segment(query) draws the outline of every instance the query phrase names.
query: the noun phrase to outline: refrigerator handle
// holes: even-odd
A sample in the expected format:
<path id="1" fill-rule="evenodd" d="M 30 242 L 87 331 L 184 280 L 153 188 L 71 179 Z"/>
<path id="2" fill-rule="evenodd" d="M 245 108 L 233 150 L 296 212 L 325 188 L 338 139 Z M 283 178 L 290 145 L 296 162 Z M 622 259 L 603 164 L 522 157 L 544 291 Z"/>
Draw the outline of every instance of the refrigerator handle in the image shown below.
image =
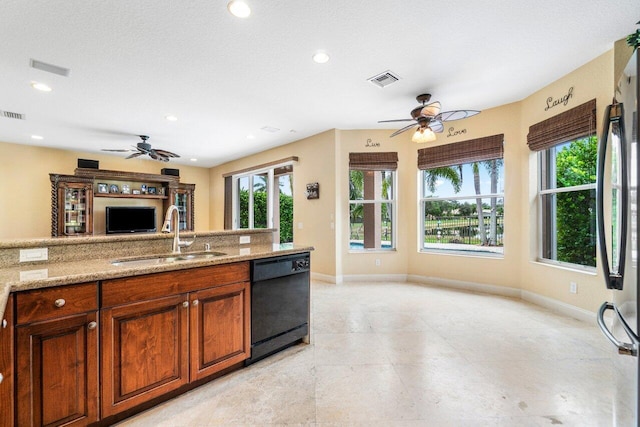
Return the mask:
<path id="1" fill-rule="evenodd" d="M 603 128 L 598 149 L 596 191 L 596 209 L 598 244 L 600 251 L 602 269 L 607 289 L 623 290 L 623 275 L 625 263 L 627 224 L 627 207 L 628 201 L 627 192 L 628 188 L 627 155 L 624 140 L 624 128 L 622 120 L 622 104 L 614 104 L 606 107 L 605 111 Z M 620 196 L 621 204 L 620 208 L 622 212 L 620 223 L 620 240 L 617 244 L 619 257 L 617 271 L 611 272 L 609 264 L 609 257 L 607 249 L 604 216 L 604 173 L 607 148 L 609 141 L 609 130 L 613 123 L 613 129 L 621 138 L 619 163 L 621 170 L 621 187 Z"/>
<path id="2" fill-rule="evenodd" d="M 618 353 L 624 355 L 628 355 L 636 357 L 638 356 L 638 350 L 640 343 L 640 339 L 629 326 L 616 306 L 612 303 L 604 302 L 598 311 L 597 320 L 599 326 L 604 335 L 618 348 Z M 630 339 L 632 343 L 625 343 L 618 340 L 611 332 L 606 325 L 604 319 L 604 314 L 606 310 L 612 310 L 616 315 L 623 329 Z"/>

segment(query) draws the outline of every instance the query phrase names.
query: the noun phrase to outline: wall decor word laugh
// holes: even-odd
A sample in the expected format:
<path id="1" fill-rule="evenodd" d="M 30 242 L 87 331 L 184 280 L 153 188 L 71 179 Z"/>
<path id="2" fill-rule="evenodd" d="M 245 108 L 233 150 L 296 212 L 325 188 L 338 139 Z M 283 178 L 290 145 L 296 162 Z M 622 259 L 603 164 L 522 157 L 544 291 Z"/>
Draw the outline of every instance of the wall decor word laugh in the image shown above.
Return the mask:
<path id="1" fill-rule="evenodd" d="M 565 106 L 568 104 L 569 100 L 573 95 L 573 91 L 574 87 L 570 87 L 567 93 L 563 96 L 561 98 L 555 99 L 552 97 L 548 97 L 546 101 L 546 107 L 544 110 L 546 111 L 550 109 L 559 105 L 563 105 Z"/>
<path id="2" fill-rule="evenodd" d="M 450 127 L 448 130 L 448 134 L 446 136 L 447 138 L 452 137 L 459 135 L 465 134 L 467 133 L 467 129 L 466 128 L 464 129 L 455 130 L 455 128 L 454 127 Z"/>
<path id="3" fill-rule="evenodd" d="M 378 142 L 372 142 L 372 140 L 371 139 L 367 139 L 365 146 L 366 147 L 380 147 L 381 144 Z"/>

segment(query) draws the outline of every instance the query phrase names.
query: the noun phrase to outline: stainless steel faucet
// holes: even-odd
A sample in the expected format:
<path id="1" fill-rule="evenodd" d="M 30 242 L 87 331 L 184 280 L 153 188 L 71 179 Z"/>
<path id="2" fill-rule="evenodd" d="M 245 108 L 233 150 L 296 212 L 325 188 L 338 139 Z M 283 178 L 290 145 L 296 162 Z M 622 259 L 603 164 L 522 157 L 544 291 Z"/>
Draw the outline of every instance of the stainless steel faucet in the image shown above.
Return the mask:
<path id="1" fill-rule="evenodd" d="M 175 205 L 170 205 L 166 212 L 165 217 L 164 223 L 161 230 L 164 233 L 171 233 L 171 225 L 173 221 L 174 227 L 174 235 L 172 247 L 172 253 L 177 254 L 181 253 L 181 247 L 188 247 L 192 245 L 195 239 L 191 241 L 181 241 L 179 237 L 179 208 Z"/>

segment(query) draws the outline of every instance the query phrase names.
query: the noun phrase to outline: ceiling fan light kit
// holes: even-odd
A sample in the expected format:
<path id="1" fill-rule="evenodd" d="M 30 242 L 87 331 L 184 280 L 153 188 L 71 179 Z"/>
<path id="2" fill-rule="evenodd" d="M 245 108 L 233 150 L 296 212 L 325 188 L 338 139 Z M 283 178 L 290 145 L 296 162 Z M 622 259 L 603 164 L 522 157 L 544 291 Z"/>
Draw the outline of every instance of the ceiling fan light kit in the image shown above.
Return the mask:
<path id="1" fill-rule="evenodd" d="M 243 1 L 237 0 L 233 0 L 228 3 L 227 7 L 230 13 L 235 16 L 239 18 L 246 18 L 250 15 L 251 11 L 250 7 Z"/>
<path id="2" fill-rule="evenodd" d="M 417 101 L 422 104 L 410 111 L 411 118 L 405 119 L 383 120 L 377 123 L 402 122 L 412 122 L 412 123 L 392 133 L 390 137 L 393 137 L 399 134 L 414 128 L 415 131 L 412 137 L 412 142 L 421 143 L 436 141 L 436 137 L 435 133 L 439 133 L 443 132 L 444 128 L 443 122 L 463 119 L 480 113 L 480 111 L 474 110 L 457 110 L 441 112 L 441 105 L 439 101 L 428 103 L 431 98 L 431 94 L 421 94 L 416 97 Z"/>

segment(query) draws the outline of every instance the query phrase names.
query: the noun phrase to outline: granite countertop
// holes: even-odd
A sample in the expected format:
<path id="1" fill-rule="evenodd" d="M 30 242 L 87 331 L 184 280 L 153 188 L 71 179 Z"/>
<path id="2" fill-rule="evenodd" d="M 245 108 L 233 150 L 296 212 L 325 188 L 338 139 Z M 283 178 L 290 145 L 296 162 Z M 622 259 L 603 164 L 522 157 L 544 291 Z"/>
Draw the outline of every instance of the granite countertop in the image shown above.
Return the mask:
<path id="1" fill-rule="evenodd" d="M 198 258 L 146 265 L 113 265 L 114 258 L 94 259 L 68 262 L 32 264 L 0 269 L 0 319 L 3 315 L 10 292 L 42 288 L 131 276 L 231 263 L 275 256 L 300 253 L 313 250 L 313 247 L 305 246 L 272 244 L 268 245 L 246 245 L 216 248 L 211 251 L 224 253 L 224 255 L 207 258 Z"/>

